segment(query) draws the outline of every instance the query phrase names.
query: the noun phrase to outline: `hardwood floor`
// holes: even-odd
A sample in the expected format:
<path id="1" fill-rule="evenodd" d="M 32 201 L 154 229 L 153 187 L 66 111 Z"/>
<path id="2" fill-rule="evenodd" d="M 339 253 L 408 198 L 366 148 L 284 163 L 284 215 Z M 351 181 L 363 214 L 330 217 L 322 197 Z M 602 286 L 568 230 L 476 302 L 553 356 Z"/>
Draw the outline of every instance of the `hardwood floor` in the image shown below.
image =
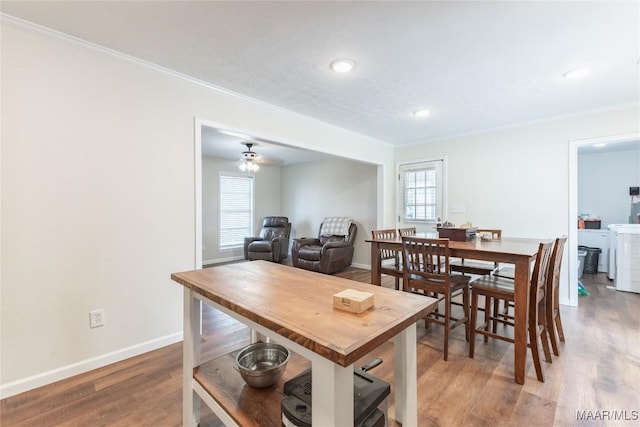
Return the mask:
<path id="1" fill-rule="evenodd" d="M 420 426 L 509 426 L 524 425 L 543 426 L 640 425 L 640 295 L 618 292 L 606 287 L 611 284 L 604 274 L 592 275 L 585 274 L 582 279 L 591 296 L 581 296 L 579 308 L 561 306 L 566 342 L 560 346 L 561 357 L 554 357 L 552 364 L 543 363 L 546 382 L 537 382 L 529 354 L 525 386 L 513 382 L 513 345 L 496 339 L 485 344 L 478 338 L 474 360 L 467 357 L 468 348 L 462 327 L 451 332 L 449 360 L 444 362 L 441 355 L 442 329 L 435 324 L 426 330 L 422 321 L 418 325 L 418 390 Z M 0 401 L 0 426 L 179 426 L 181 422 L 181 373 L 182 345 L 178 343 L 84 374 L 18 395 Z M 203 361 L 248 344 L 249 330 L 226 315 L 205 306 L 203 314 Z M 393 371 L 393 347 L 390 341 L 362 359 L 360 365 L 379 355 L 385 361 L 369 373 L 392 383 Z M 337 275 L 369 283 L 369 270 L 350 268 Z M 203 404 L 201 426 L 217 426 L 222 425 Z M 393 278 L 386 276 L 382 286 L 393 287 Z M 388 413 L 393 416 L 392 405 Z"/>

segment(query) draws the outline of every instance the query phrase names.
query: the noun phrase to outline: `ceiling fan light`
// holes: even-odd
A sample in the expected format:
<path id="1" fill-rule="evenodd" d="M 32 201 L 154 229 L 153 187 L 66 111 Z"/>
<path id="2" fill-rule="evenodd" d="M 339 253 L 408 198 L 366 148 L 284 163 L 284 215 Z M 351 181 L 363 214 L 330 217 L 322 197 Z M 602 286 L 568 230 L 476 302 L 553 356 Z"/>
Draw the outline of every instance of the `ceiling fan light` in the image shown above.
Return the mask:
<path id="1" fill-rule="evenodd" d="M 258 171 L 261 168 L 258 164 L 251 160 L 243 160 L 238 167 L 243 172 L 248 172 L 250 173 Z"/>
<path id="2" fill-rule="evenodd" d="M 238 167 L 243 172 L 247 172 L 252 173 L 258 171 L 260 168 L 257 162 L 259 155 L 255 152 L 251 150 L 253 143 L 244 143 L 247 147 L 247 151 L 243 151 L 241 154 L 241 161 Z"/>

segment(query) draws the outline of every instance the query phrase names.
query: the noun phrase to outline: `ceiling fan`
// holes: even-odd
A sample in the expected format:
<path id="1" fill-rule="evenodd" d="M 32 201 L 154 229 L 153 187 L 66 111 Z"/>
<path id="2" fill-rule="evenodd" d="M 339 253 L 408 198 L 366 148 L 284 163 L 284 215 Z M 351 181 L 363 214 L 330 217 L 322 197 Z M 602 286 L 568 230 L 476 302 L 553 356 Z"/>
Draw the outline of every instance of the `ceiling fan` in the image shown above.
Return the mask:
<path id="1" fill-rule="evenodd" d="M 276 166 L 281 165 L 285 162 L 277 157 L 260 155 L 251 149 L 258 144 L 264 149 L 265 147 L 268 152 L 271 147 L 267 144 L 252 142 L 242 142 L 242 144 L 246 146 L 246 150 L 241 153 L 239 168 L 242 171 L 252 173 L 258 171 L 261 165 Z"/>
<path id="2" fill-rule="evenodd" d="M 247 146 L 247 150 L 241 153 L 241 162 L 238 168 L 242 171 L 252 173 L 258 171 L 261 167 L 257 164 L 260 160 L 260 156 L 254 151 L 252 151 L 252 147 L 256 144 L 252 143 L 246 143 L 242 143 Z"/>

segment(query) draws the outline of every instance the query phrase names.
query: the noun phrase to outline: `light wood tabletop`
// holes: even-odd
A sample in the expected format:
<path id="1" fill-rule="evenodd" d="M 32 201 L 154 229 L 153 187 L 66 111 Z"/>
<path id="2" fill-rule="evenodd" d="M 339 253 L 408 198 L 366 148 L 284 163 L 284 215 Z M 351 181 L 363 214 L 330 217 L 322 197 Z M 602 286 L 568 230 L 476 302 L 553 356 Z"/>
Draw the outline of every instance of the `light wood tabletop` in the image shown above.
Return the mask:
<path id="1" fill-rule="evenodd" d="M 172 279 L 219 304 L 313 351 L 342 366 L 350 365 L 409 325 L 426 316 L 434 307 L 434 299 L 397 291 L 265 261 L 256 261 L 172 274 Z M 333 308 L 333 295 L 346 289 L 352 289 L 373 293 L 376 306 L 360 315 Z"/>

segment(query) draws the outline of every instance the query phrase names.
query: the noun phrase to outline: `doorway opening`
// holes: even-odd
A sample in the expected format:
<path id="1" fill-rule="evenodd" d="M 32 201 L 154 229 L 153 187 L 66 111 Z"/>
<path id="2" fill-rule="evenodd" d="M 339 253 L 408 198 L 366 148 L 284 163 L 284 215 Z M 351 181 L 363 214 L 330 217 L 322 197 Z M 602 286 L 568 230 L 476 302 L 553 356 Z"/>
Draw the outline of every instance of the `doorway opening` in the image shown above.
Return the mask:
<path id="1" fill-rule="evenodd" d="M 350 210 L 339 212 L 357 219 L 361 234 L 366 235 L 374 228 L 388 207 L 384 202 L 385 178 L 384 165 L 363 161 L 346 156 L 341 156 L 268 139 L 251 130 L 235 128 L 195 117 L 194 124 L 194 268 L 199 269 L 204 264 L 209 265 L 243 259 L 242 250 L 233 249 L 233 253 L 212 253 L 211 247 L 216 246 L 216 236 L 209 233 L 216 225 L 211 226 L 211 216 L 204 216 L 203 197 L 204 181 L 210 183 L 206 176 L 213 170 L 211 162 L 203 163 L 203 158 L 224 161 L 235 171 L 238 166 L 241 142 L 245 140 L 257 141 L 260 156 L 268 159 L 271 164 L 262 163 L 265 167 L 256 172 L 256 181 L 254 222 L 259 222 L 268 214 L 281 214 L 298 219 L 290 237 L 314 235 L 323 216 L 334 214 L 333 206 L 348 206 Z M 369 267 L 368 258 L 370 251 L 367 243 L 362 240 L 357 242 L 355 255 L 360 254 L 353 266 Z M 331 197 L 336 202 L 322 212 L 307 201 L 317 199 L 318 195 Z M 277 192 L 271 198 L 265 188 Z M 354 185 L 343 188 L 351 179 Z M 330 174 L 326 173 L 325 167 L 333 168 Z M 232 151 L 224 153 L 230 146 Z M 237 140 L 229 141 L 230 136 Z M 259 229 L 256 223 L 254 229 Z"/>
<path id="2" fill-rule="evenodd" d="M 594 146 L 598 144 L 615 144 L 640 139 L 640 133 L 631 133 L 604 137 L 592 138 L 569 141 L 569 205 L 568 234 L 570 245 L 568 245 L 568 264 L 569 269 L 568 274 L 569 280 L 568 295 L 561 295 L 560 299 L 562 304 L 573 306 L 578 306 L 578 230 L 577 226 L 578 210 L 578 150 L 582 147 Z M 601 254 L 601 256 L 608 256 L 608 254 Z"/>

